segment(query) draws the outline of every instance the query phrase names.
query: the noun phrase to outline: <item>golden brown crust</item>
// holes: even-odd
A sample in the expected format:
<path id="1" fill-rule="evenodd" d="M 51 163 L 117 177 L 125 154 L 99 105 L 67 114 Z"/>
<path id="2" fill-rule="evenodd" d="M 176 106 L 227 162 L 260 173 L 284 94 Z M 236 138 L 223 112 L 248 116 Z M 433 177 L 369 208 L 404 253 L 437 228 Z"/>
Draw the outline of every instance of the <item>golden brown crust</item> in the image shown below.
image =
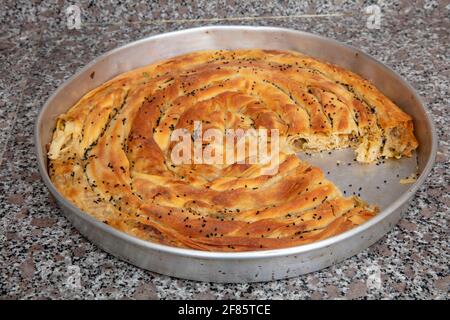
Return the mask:
<path id="1" fill-rule="evenodd" d="M 49 152 L 49 171 L 52 181 L 61 193 L 81 209 L 110 225 L 143 239 L 202 250 L 239 251 L 281 248 L 317 241 L 340 233 L 364 222 L 376 214 L 377 209 L 364 203 L 356 197 L 345 198 L 333 183 L 325 179 L 321 171 L 298 159 L 294 154 L 298 149 L 317 150 L 351 147 L 355 149 L 359 162 L 372 162 L 381 157 L 409 156 L 417 146 L 411 118 L 368 82 L 353 73 L 295 52 L 259 50 L 198 51 L 170 59 L 120 75 L 84 96 L 74 107 L 59 117 Z M 266 175 L 259 164 L 242 164 L 218 165 L 194 164 L 174 165 L 169 155 L 175 145 L 169 138 L 174 129 L 183 128 L 193 132 L 193 121 L 202 120 L 203 129 L 256 128 L 279 129 L 282 144 L 278 174 Z"/>

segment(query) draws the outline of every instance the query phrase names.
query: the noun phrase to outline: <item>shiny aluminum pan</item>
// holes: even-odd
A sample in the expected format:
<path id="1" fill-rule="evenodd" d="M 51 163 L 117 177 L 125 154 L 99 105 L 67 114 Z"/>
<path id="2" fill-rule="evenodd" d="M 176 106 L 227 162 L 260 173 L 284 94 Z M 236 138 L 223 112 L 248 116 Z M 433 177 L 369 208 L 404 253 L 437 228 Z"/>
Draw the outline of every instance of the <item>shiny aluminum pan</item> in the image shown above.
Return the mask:
<path id="1" fill-rule="evenodd" d="M 437 146 L 435 130 L 430 116 L 414 89 L 392 70 L 358 50 L 330 39 L 308 33 L 281 28 L 238 26 L 211 26 L 178 31 L 145 38 L 109 52 L 94 60 L 59 87 L 50 97 L 40 112 L 35 126 L 35 143 L 40 172 L 45 183 L 56 199 L 65 215 L 81 233 L 104 250 L 137 266 L 159 273 L 186 279 L 217 282 L 258 282 L 292 277 L 324 268 L 354 255 L 377 241 L 396 224 L 409 201 L 428 175 L 434 162 Z M 324 171 L 330 170 L 330 178 L 340 187 L 345 189 L 352 185 L 365 187 L 361 192 L 362 199 L 381 205 L 381 213 L 364 224 L 337 236 L 314 243 L 301 246 L 274 250 L 236 253 L 208 252 L 171 247 L 141 240 L 121 232 L 96 220 L 73 205 L 58 192 L 50 180 L 47 171 L 46 145 L 50 142 L 56 117 L 67 110 L 88 91 L 119 74 L 162 59 L 197 50 L 208 49 L 234 49 L 238 48 L 290 49 L 298 51 L 334 63 L 351 70 L 372 81 L 383 92 L 414 118 L 415 132 L 420 144 L 418 151 L 414 158 L 386 161 L 385 166 L 364 165 L 340 166 L 336 159 L 344 163 L 354 156 L 346 151 L 338 151 L 326 156 L 320 154 L 312 156 L 301 155 L 322 166 Z M 401 175 L 405 176 L 417 170 L 418 178 L 414 184 L 406 185 L 399 184 L 397 179 L 386 184 L 386 179 Z M 384 180 L 383 190 L 376 192 L 375 186 L 376 179 Z"/>

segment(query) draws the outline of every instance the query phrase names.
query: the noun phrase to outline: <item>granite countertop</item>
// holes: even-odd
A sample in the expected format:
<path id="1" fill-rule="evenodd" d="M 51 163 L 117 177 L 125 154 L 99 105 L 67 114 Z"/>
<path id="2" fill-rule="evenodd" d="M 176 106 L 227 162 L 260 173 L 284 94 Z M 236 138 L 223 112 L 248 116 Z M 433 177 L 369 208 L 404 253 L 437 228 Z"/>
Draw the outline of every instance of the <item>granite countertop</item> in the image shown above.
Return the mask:
<path id="1" fill-rule="evenodd" d="M 126 1 L 113 5 L 97 1 L 78 1 L 81 12 L 81 29 L 68 29 L 65 9 L 71 4 L 64 1 L 27 1 L 5 0 L 0 11 L 0 201 L 0 298 L 117 298 L 174 299 L 187 298 L 288 299 L 392 298 L 396 299 L 417 298 L 449 299 L 449 232 L 448 223 L 450 203 L 449 124 L 449 56 L 450 6 L 447 1 L 382 1 L 380 29 L 368 28 L 365 10 L 371 2 L 327 1 L 320 4 L 316 1 L 200 1 L 187 5 L 171 1 Z M 33 126 L 38 112 L 48 97 L 62 82 L 95 57 L 120 45 L 154 34 L 209 24 L 238 24 L 280 26 L 306 31 L 333 38 L 361 49 L 391 67 L 406 79 L 418 90 L 434 117 L 439 138 L 439 147 L 436 163 L 430 176 L 411 202 L 399 224 L 376 244 L 343 262 L 320 271 L 287 280 L 250 284 L 214 284 L 181 280 L 139 269 L 104 252 L 81 236 L 62 215 L 40 178 L 33 149 Z M 226 17 L 241 18 L 250 16 L 261 17 L 257 19 L 209 20 Z M 260 18 L 271 16 L 292 16 L 280 18 Z"/>

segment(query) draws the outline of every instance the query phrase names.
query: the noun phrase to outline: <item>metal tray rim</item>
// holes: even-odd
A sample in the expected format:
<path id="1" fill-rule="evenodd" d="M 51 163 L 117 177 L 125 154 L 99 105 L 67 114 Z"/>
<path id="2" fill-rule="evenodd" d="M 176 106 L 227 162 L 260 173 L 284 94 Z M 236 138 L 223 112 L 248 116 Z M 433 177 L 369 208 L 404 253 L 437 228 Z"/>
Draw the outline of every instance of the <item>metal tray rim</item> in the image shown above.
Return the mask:
<path id="1" fill-rule="evenodd" d="M 286 28 L 259 26 L 223 26 L 204 26 L 165 33 L 143 38 L 111 50 L 99 56 L 86 65 L 65 81 L 52 93 L 40 111 L 36 120 L 34 130 L 34 141 L 39 170 L 45 184 L 56 199 L 85 221 L 117 237 L 142 247 L 174 255 L 211 260 L 219 259 L 226 260 L 240 260 L 275 257 L 299 254 L 327 247 L 363 232 L 384 219 L 404 204 L 422 185 L 429 174 L 434 164 L 437 151 L 437 137 L 436 130 L 432 116 L 422 100 L 413 87 L 391 68 L 353 46 L 343 43 L 333 39 L 310 33 Z M 168 35 L 188 33 L 194 31 L 219 30 L 221 29 L 264 30 L 280 31 L 290 33 L 301 34 L 332 42 L 338 45 L 346 47 L 365 56 L 381 67 L 387 68 L 397 79 L 405 84 L 423 108 L 427 116 L 426 120 L 431 129 L 432 143 L 430 156 L 422 172 L 414 184 L 394 202 L 376 216 L 365 223 L 341 234 L 316 242 L 299 246 L 270 250 L 239 252 L 228 252 L 204 251 L 174 247 L 140 239 L 120 231 L 97 220 L 88 214 L 82 211 L 60 194 L 51 181 L 44 163 L 44 155 L 39 145 L 41 139 L 39 131 L 39 126 L 42 121 L 42 116 L 52 100 L 74 79 L 100 61 L 113 53 L 120 51 L 149 40 L 164 37 Z"/>

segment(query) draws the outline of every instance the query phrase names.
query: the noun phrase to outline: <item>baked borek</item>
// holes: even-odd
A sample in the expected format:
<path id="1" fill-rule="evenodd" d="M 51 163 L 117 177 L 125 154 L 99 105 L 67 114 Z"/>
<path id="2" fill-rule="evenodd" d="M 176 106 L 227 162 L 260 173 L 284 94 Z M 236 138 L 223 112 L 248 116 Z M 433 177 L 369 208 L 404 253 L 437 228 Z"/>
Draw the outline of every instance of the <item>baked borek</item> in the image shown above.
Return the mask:
<path id="1" fill-rule="evenodd" d="M 59 191 L 79 208 L 111 226 L 140 238 L 176 246 L 215 251 L 242 251 L 281 248 L 314 242 L 343 232 L 363 223 L 375 215 L 378 209 L 365 203 L 357 197 L 344 197 L 338 188 L 324 176 L 321 170 L 297 158 L 295 152 L 353 148 L 358 162 L 369 163 L 382 158 L 409 156 L 418 145 L 413 133 L 412 119 L 370 83 L 354 73 L 296 52 L 254 49 L 256 50 L 203 51 L 186 54 L 122 74 L 88 93 L 66 113 L 58 117 L 48 154 L 50 178 Z M 170 134 L 180 128 L 193 134 L 195 121 L 202 123 L 202 132 L 211 128 L 224 132 L 228 129 L 278 129 L 280 145 L 276 174 L 267 174 L 262 163 L 175 164 L 171 156 L 174 145 Z"/>

